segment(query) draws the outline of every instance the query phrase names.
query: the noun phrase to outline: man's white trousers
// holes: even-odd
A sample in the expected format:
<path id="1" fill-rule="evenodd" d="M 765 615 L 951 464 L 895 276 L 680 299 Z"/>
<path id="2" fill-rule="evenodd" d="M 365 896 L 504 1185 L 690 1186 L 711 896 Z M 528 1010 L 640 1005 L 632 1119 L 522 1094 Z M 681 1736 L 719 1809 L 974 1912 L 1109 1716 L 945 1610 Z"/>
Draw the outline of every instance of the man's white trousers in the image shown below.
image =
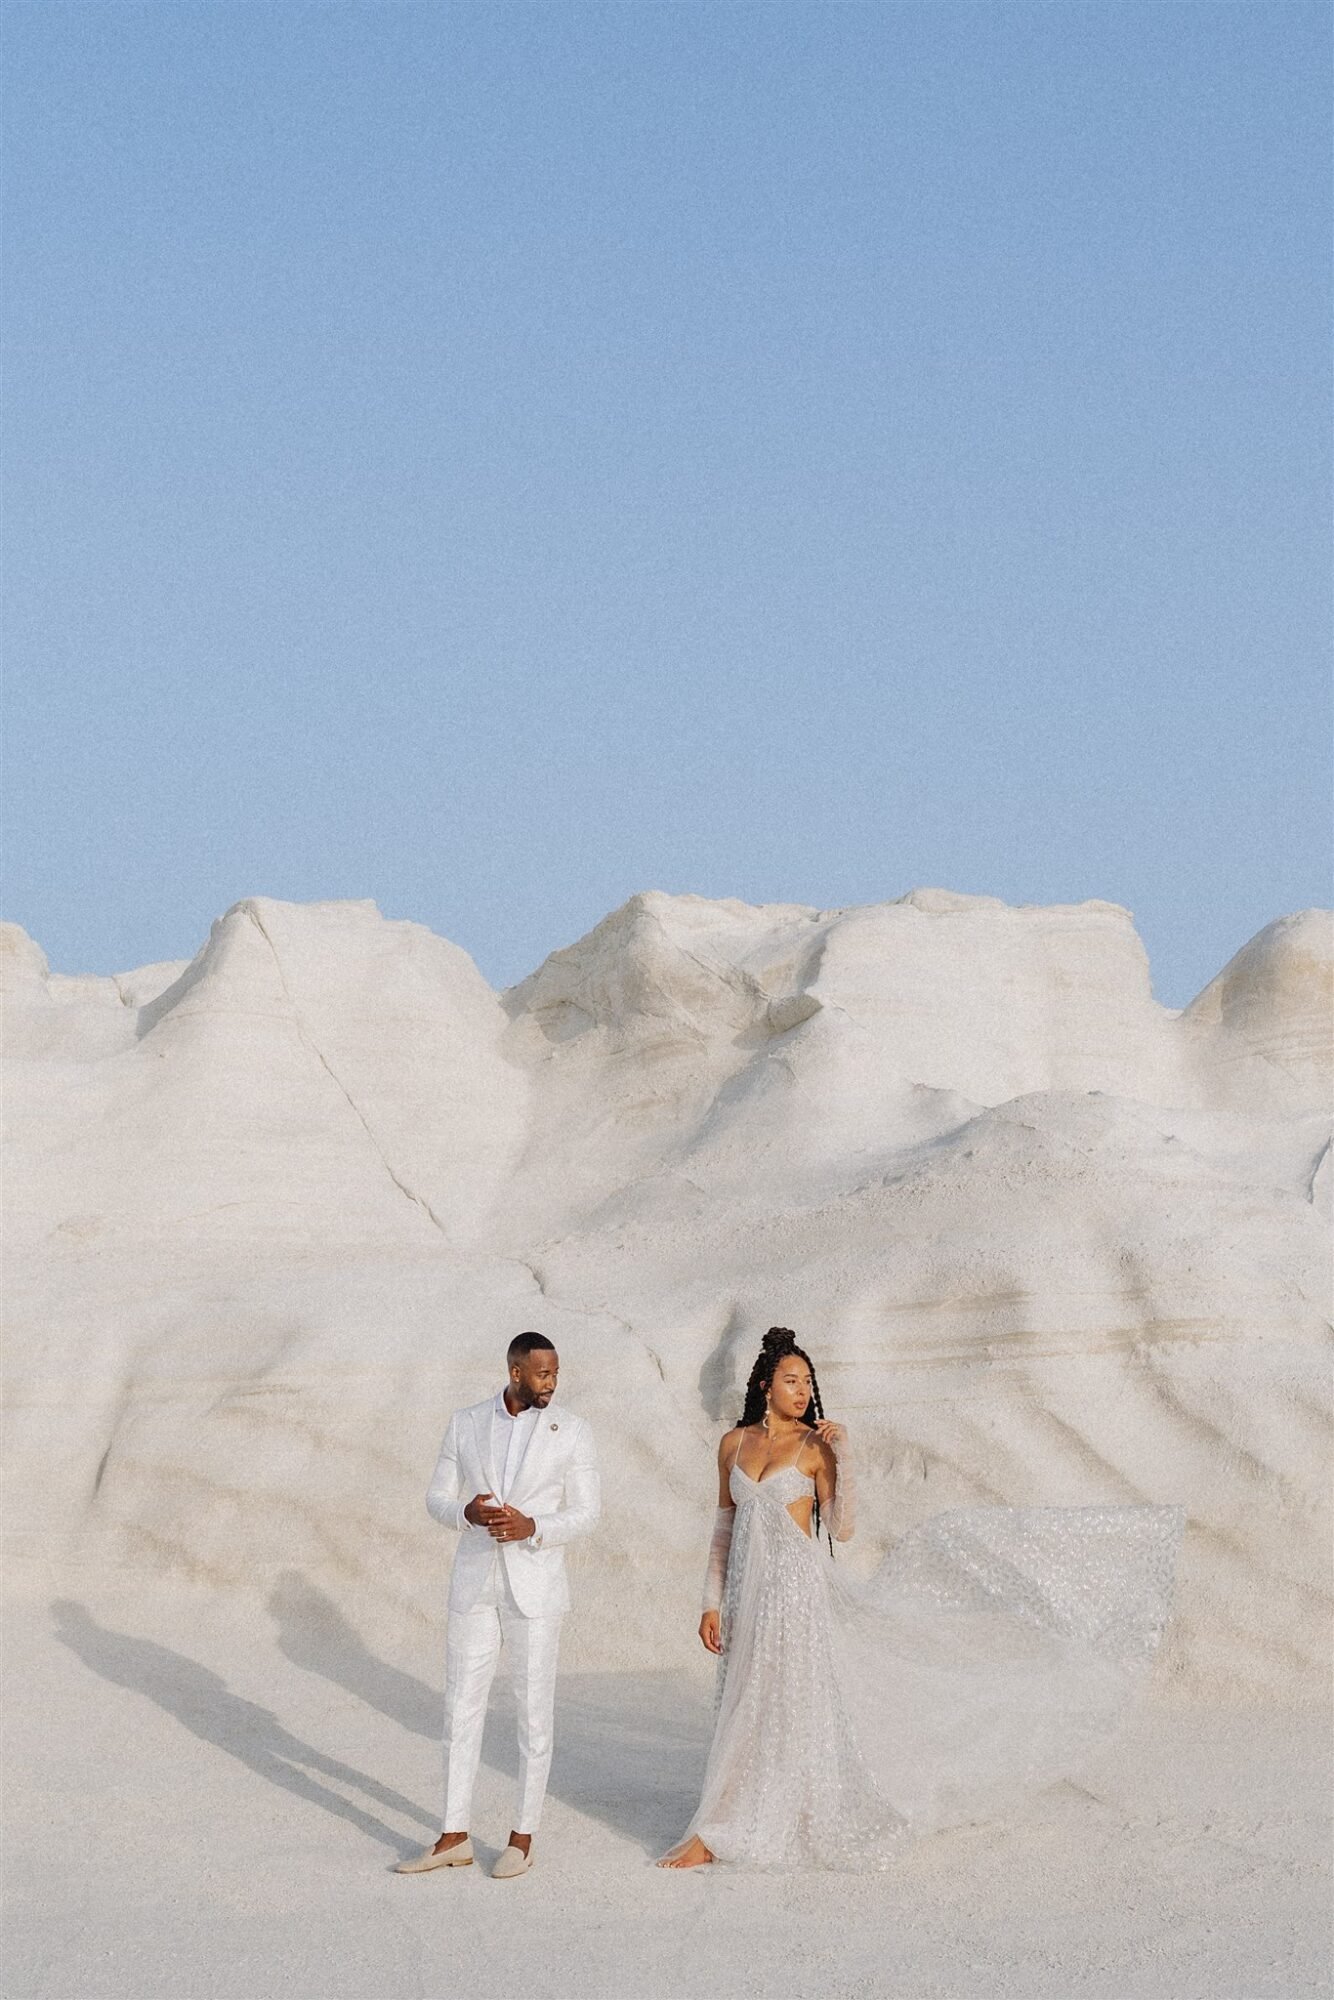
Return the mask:
<path id="1" fill-rule="evenodd" d="M 503 1644 L 516 1701 L 519 1760 L 519 1801 L 512 1830 L 530 1834 L 537 1830 L 551 1762 L 557 1659 L 562 1615 L 527 1617 L 517 1607 L 498 1551 L 489 1578 L 472 1609 L 447 1614 L 444 1722 L 445 1831 L 469 1830 L 473 1789 L 481 1752 L 488 1697 Z"/>

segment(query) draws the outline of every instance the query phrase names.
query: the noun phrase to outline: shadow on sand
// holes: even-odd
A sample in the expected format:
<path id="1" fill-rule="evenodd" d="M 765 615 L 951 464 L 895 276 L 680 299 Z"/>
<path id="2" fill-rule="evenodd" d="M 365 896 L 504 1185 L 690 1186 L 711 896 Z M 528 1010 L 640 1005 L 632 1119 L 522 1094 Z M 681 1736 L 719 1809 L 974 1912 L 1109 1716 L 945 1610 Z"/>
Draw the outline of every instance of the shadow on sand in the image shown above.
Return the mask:
<path id="1" fill-rule="evenodd" d="M 712 1723 L 709 1695 L 675 1672 L 561 1674 L 557 1694 L 557 1741 L 548 1790 L 578 1812 L 600 1821 L 653 1856 L 665 1850 L 687 1822 L 697 1803 Z M 327 1778 L 434 1834 L 439 1819 L 388 1786 L 293 1735 L 272 1711 L 231 1691 L 218 1672 L 157 1641 L 115 1631 L 74 1600 L 58 1599 L 51 1606 L 57 1637 L 99 1677 L 146 1696 L 202 1740 L 215 1746 L 276 1786 L 347 1821 L 400 1858 L 417 1848 L 372 1813 L 319 1781 Z M 438 1788 L 442 1691 L 374 1654 L 337 1604 L 295 1571 L 283 1574 L 268 1600 L 279 1650 L 286 1659 L 436 1747 L 430 1771 L 432 1789 Z M 484 1763 L 503 1776 L 518 1778 L 514 1710 L 501 1661 L 483 1743 Z"/>
<path id="2" fill-rule="evenodd" d="M 556 1744 L 549 1784 L 550 1793 L 655 1855 L 665 1851 L 686 1824 L 697 1805 L 712 1726 L 711 1695 L 676 1672 L 561 1673 L 558 1686 Z M 268 1600 L 280 1651 L 292 1663 L 327 1680 L 407 1730 L 440 1745 L 443 1691 L 375 1655 L 338 1605 L 296 1570 L 281 1575 Z M 483 1758 L 489 1769 L 518 1778 L 513 1704 L 501 1659 L 484 1737 Z"/>
<path id="3" fill-rule="evenodd" d="M 219 1674 L 171 1648 L 100 1624 L 84 1606 L 63 1598 L 51 1604 L 58 1638 L 101 1678 L 147 1696 L 199 1738 L 222 1749 L 269 1782 L 345 1820 L 402 1856 L 416 1850 L 414 1845 L 363 1808 L 320 1783 L 315 1773 L 357 1791 L 380 1806 L 431 1827 L 431 1816 L 401 1794 L 293 1736 L 269 1710 L 230 1691 Z"/>

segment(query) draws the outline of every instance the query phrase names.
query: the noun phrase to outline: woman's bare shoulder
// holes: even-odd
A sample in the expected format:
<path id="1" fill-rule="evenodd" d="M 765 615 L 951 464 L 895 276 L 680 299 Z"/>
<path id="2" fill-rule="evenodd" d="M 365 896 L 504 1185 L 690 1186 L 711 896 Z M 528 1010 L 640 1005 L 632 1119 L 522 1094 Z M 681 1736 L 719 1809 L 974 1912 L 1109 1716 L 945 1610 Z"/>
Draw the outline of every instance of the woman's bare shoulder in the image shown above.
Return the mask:
<path id="1" fill-rule="evenodd" d="M 719 1442 L 718 1455 L 719 1466 L 731 1465 L 736 1454 L 740 1449 L 742 1440 L 748 1435 L 748 1428 L 737 1425 L 725 1430 Z"/>
<path id="2" fill-rule="evenodd" d="M 813 1473 L 822 1465 L 831 1468 L 834 1463 L 832 1451 L 812 1426 L 808 1427 L 797 1461 L 799 1467 L 805 1471 Z"/>

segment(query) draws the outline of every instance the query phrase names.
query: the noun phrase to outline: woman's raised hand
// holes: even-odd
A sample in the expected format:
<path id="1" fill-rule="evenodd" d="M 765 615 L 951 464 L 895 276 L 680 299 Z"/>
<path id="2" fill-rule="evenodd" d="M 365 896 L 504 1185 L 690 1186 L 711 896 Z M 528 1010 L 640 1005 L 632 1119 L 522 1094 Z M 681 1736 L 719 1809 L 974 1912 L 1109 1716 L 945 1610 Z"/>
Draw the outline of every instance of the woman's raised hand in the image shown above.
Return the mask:
<path id="1" fill-rule="evenodd" d="M 845 1427 L 825 1417 L 816 1421 L 814 1428 L 818 1437 L 831 1448 L 835 1448 L 846 1441 L 846 1432 Z"/>

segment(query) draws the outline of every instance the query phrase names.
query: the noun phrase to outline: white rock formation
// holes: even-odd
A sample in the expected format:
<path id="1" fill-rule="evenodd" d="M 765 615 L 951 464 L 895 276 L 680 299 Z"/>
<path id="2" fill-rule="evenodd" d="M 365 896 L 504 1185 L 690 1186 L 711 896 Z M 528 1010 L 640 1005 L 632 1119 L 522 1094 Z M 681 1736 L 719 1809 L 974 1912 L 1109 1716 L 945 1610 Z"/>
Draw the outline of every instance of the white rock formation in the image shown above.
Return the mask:
<path id="1" fill-rule="evenodd" d="M 42 1587 L 90 1562 L 184 1574 L 231 1589 L 300 1568 L 333 1594 L 366 1599 L 380 1618 L 437 1617 L 447 1549 L 420 1498 L 448 1410 L 493 1388 L 508 1335 L 536 1324 L 561 1346 L 564 1395 L 596 1424 L 606 1466 L 607 1519 L 581 1557 L 571 1659 L 598 1665 L 672 1657 L 692 1619 L 714 1446 L 766 1324 L 793 1324 L 815 1355 L 828 1406 L 854 1426 L 866 1465 L 865 1560 L 921 1516 L 959 1501 L 1183 1500 L 1191 1514 L 1169 1672 L 1195 1687 L 1302 1694 L 1320 1681 L 1328 1622 L 1330 919 L 1314 911 L 1269 924 L 1183 1012 L 1159 1007 L 1129 913 L 1105 902 L 1039 909 L 922 889 L 888 905 L 834 912 L 643 894 L 501 997 L 455 946 L 364 904 L 236 904 L 194 960 L 109 979 L 53 977 L 24 933 L 5 927 L 10 1575 Z"/>

